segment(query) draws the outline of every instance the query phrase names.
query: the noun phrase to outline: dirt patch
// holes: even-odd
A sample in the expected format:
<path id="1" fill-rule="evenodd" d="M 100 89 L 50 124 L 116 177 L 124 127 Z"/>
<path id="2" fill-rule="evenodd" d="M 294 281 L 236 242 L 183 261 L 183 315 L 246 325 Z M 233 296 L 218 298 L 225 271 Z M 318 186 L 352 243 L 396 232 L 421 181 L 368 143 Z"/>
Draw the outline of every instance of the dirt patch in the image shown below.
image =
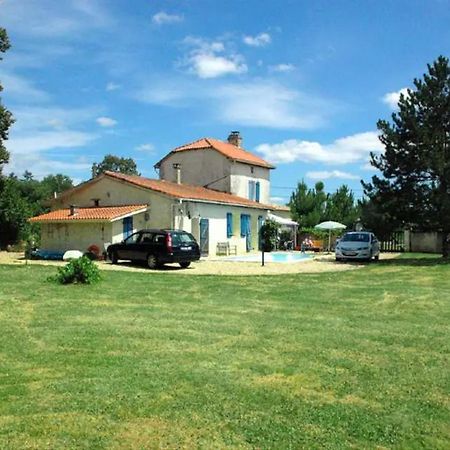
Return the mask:
<path id="1" fill-rule="evenodd" d="M 248 262 L 217 260 L 204 259 L 194 263 L 187 269 L 182 269 L 176 264 L 170 264 L 159 270 L 150 270 L 143 266 L 133 265 L 127 262 L 121 262 L 116 265 L 101 261 L 97 263 L 101 270 L 113 270 L 152 273 L 199 275 L 266 275 L 332 272 L 354 270 L 363 267 L 369 263 L 344 263 L 334 261 L 334 255 L 329 255 L 324 254 L 315 256 L 311 260 L 289 263 L 266 262 L 263 268 L 259 262 Z M 65 263 L 59 261 L 25 260 L 23 253 L 5 252 L 0 252 L 0 264 L 24 265 L 22 264 L 60 266 Z M 380 254 L 380 259 L 389 259 L 397 257 L 399 254 L 391 253 Z"/>

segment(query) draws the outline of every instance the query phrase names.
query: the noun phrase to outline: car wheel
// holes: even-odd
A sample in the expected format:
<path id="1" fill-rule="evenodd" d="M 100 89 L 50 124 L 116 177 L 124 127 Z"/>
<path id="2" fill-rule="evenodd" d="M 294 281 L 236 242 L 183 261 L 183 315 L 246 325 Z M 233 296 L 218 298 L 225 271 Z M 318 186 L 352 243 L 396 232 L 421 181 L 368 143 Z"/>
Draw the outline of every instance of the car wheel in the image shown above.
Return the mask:
<path id="1" fill-rule="evenodd" d="M 189 267 L 191 263 L 189 262 L 180 262 L 179 264 L 181 268 L 187 268 Z"/>
<path id="2" fill-rule="evenodd" d="M 118 257 L 116 252 L 113 252 L 109 254 L 109 258 L 112 264 L 117 264 L 118 262 Z"/>
<path id="3" fill-rule="evenodd" d="M 149 254 L 147 258 L 147 264 L 150 269 L 155 269 L 159 266 L 158 261 L 155 255 Z"/>
<path id="4" fill-rule="evenodd" d="M 379 260 L 379 254 L 378 254 L 374 257 L 375 261 L 377 261 Z"/>
<path id="5" fill-rule="evenodd" d="M 335 261 L 338 262 L 342 261 L 342 259 L 338 257 L 337 258 L 336 256 Z"/>

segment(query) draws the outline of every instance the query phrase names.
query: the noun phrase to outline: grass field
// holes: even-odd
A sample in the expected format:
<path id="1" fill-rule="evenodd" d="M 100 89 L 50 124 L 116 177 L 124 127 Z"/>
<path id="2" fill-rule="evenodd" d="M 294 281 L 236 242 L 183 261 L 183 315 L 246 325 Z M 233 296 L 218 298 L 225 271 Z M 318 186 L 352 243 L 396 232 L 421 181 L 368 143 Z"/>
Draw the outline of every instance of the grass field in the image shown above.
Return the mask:
<path id="1" fill-rule="evenodd" d="M 414 260 L 410 257 L 378 263 L 350 272 L 256 277 L 217 277 L 115 272 L 103 272 L 103 281 L 95 286 L 59 286 L 45 281 L 55 271 L 55 267 L 0 266 L 0 449 L 38 449 L 249 448 L 274 449 L 297 448 L 427 448 L 450 448 L 450 266 L 433 257 Z"/>

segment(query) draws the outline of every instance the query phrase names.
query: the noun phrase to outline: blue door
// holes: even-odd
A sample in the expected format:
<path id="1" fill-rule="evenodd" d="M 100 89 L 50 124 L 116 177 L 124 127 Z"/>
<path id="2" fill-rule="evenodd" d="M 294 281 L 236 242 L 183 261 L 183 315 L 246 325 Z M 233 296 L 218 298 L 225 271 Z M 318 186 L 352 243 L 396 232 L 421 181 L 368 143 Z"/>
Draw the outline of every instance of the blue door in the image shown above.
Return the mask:
<path id="1" fill-rule="evenodd" d="M 128 217 L 123 219 L 123 238 L 124 240 L 128 237 L 133 233 L 133 217 Z"/>
<path id="2" fill-rule="evenodd" d="M 246 239 L 246 249 L 248 253 L 251 249 L 251 216 L 246 214 L 241 214 L 241 237 L 245 237 Z"/>
<path id="3" fill-rule="evenodd" d="M 201 255 L 208 255 L 209 251 L 209 219 L 202 218 L 201 220 L 200 218 L 200 249 Z"/>

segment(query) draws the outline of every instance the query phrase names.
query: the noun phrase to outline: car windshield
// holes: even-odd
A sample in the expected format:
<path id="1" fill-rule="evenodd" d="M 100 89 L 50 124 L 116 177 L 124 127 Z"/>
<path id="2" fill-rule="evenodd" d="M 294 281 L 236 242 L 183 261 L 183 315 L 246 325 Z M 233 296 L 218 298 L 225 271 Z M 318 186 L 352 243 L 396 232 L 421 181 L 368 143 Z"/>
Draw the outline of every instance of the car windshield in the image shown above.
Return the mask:
<path id="1" fill-rule="evenodd" d="M 196 241 L 195 240 L 194 238 L 191 234 L 187 233 L 180 233 L 174 232 L 176 233 L 171 233 L 172 237 L 172 245 L 176 246 L 184 244 L 190 244 Z"/>
<path id="2" fill-rule="evenodd" d="M 370 238 L 370 235 L 366 233 L 347 233 L 342 237 L 341 242 L 369 242 Z"/>

